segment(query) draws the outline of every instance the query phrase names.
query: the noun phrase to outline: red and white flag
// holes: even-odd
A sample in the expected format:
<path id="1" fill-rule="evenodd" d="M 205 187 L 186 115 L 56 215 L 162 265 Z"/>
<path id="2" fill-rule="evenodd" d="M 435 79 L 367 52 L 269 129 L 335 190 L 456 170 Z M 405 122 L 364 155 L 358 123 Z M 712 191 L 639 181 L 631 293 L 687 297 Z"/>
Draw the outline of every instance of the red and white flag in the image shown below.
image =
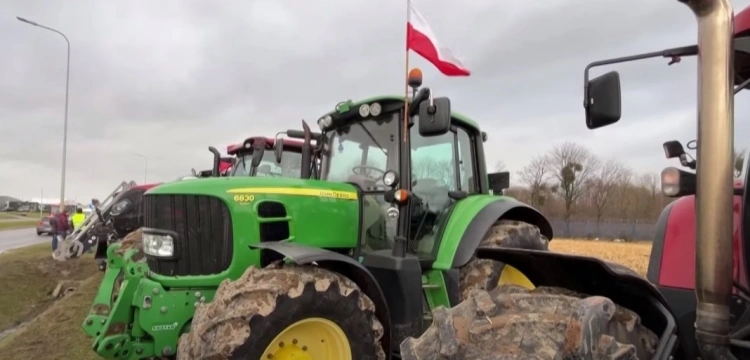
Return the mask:
<path id="1" fill-rule="evenodd" d="M 412 50 L 423 57 L 430 62 L 442 73 L 447 76 L 470 76 L 470 71 L 463 64 L 452 52 L 449 48 L 442 46 L 438 41 L 428 24 L 419 12 L 417 11 L 412 2 L 407 0 L 408 4 L 407 35 L 407 51 Z"/>

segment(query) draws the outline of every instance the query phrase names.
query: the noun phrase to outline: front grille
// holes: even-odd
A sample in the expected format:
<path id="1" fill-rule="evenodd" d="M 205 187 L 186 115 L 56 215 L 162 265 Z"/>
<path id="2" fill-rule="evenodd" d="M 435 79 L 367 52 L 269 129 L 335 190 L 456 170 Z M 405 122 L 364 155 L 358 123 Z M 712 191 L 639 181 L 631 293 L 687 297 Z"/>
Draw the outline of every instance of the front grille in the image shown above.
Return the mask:
<path id="1" fill-rule="evenodd" d="M 177 255 L 175 259 L 164 259 L 148 256 L 147 261 L 150 270 L 155 273 L 170 276 L 201 275 L 217 274 L 225 270 L 230 266 L 233 252 L 232 221 L 228 207 L 223 201 L 216 197 L 201 195 L 166 195 L 156 194 L 144 196 L 144 227 L 151 228 L 169 230 L 177 233 L 176 246 Z"/>

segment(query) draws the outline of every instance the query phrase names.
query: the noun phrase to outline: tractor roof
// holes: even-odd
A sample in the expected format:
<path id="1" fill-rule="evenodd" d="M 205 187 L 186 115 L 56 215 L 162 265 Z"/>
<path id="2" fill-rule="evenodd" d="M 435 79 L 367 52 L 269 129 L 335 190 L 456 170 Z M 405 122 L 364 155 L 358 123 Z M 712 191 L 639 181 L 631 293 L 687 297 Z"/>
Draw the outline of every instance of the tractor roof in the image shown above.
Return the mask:
<path id="1" fill-rule="evenodd" d="M 367 104 L 375 102 L 404 102 L 404 96 L 386 95 L 381 96 L 377 96 L 368 98 L 351 103 L 350 106 L 354 108 L 358 107 L 363 104 Z M 477 122 L 462 114 L 452 111 L 451 114 L 453 119 L 461 125 L 474 129 L 478 132 L 480 130 Z M 336 114 L 336 109 L 322 115 L 321 118 L 326 116 Z"/>
<path id="2" fill-rule="evenodd" d="M 231 155 L 235 154 L 244 148 L 244 144 L 250 142 L 251 144 L 255 141 L 261 140 L 265 140 L 267 149 L 273 148 L 275 144 L 275 138 L 257 137 L 251 137 L 246 139 L 243 143 L 235 144 L 227 146 L 227 153 Z M 304 142 L 296 140 L 290 139 L 283 139 L 284 147 L 293 149 L 297 150 L 301 150 L 303 143 Z"/>

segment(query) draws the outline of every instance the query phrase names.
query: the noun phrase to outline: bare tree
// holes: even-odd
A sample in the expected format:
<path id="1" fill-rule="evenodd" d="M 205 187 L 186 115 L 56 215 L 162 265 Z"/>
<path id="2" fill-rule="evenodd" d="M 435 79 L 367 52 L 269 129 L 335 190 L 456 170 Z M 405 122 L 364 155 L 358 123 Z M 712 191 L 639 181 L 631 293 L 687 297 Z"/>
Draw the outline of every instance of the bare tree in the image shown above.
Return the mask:
<path id="1" fill-rule="evenodd" d="M 494 168 L 495 172 L 507 171 L 506 170 L 506 166 L 504 162 L 502 161 L 497 161 Z"/>
<path id="2" fill-rule="evenodd" d="M 529 189 L 529 201 L 532 206 L 537 207 L 543 206 L 545 202 L 545 196 L 549 188 L 548 183 L 551 170 L 552 170 L 550 160 L 545 156 L 537 156 L 526 166 L 518 173 L 521 183 Z"/>
<path id="3" fill-rule="evenodd" d="M 617 186 L 621 181 L 626 172 L 624 165 L 617 160 L 611 159 L 597 170 L 590 182 L 590 191 L 592 206 L 594 207 L 597 224 L 600 223 L 614 195 L 614 192 Z"/>
<path id="4" fill-rule="evenodd" d="M 584 147 L 575 143 L 567 142 L 552 149 L 549 155 L 549 159 L 553 176 L 557 183 L 556 193 L 560 196 L 564 204 L 564 220 L 569 220 L 575 208 L 576 203 L 580 197 L 584 194 L 586 188 L 585 186 L 594 175 L 599 165 L 597 157 Z"/>

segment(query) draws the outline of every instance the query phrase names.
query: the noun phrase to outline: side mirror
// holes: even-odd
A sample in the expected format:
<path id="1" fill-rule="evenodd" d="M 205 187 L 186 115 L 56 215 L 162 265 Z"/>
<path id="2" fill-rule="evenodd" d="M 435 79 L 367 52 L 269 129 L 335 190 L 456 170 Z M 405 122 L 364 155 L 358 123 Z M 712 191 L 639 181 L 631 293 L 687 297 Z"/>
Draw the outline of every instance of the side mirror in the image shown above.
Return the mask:
<path id="1" fill-rule="evenodd" d="M 495 194 L 502 194 L 502 191 L 510 187 L 510 173 L 507 171 L 501 171 L 503 172 L 492 173 L 488 174 L 489 187 L 493 192 Z"/>
<path id="2" fill-rule="evenodd" d="M 449 131 L 451 122 L 451 108 L 450 99 L 446 97 L 441 97 L 439 98 L 435 98 L 431 101 L 423 101 L 419 106 L 419 134 L 426 137 L 443 135 Z"/>
<path id="3" fill-rule="evenodd" d="M 621 118 L 621 94 L 619 74 L 614 70 L 589 81 L 586 85 L 586 102 L 585 106 L 586 112 L 586 124 L 589 129 L 594 129 L 610 125 L 615 123 Z"/>
<path id="4" fill-rule="evenodd" d="M 283 152 L 283 139 L 279 136 L 277 136 L 275 140 L 274 149 L 275 160 L 277 164 L 280 164 L 282 160 Z"/>
<path id="5" fill-rule="evenodd" d="M 251 165 L 252 168 L 257 168 L 260 164 L 264 154 L 266 145 L 265 140 L 257 140 L 253 142 L 253 151 Z"/>
<path id="6" fill-rule="evenodd" d="M 671 140 L 673 141 L 668 141 L 663 144 L 664 151 L 667 159 L 676 158 L 680 157 L 681 155 L 685 154 L 684 148 L 680 142 L 676 140 Z"/>

